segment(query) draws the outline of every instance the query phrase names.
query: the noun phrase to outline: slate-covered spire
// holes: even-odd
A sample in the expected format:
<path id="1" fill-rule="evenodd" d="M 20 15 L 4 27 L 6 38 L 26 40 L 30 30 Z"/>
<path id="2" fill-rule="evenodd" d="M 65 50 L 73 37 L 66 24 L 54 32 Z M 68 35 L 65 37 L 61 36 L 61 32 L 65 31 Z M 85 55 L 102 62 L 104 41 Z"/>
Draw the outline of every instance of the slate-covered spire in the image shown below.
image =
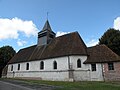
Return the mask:
<path id="1" fill-rule="evenodd" d="M 38 46 L 45 45 L 50 43 L 51 40 L 52 42 L 53 37 L 54 39 L 56 34 L 52 31 L 52 30 L 50 26 L 48 19 L 45 23 L 45 24 L 43 28 L 38 34 L 38 45 L 37 43 Z"/>
<path id="2" fill-rule="evenodd" d="M 50 26 L 49 21 L 47 20 L 42 30 L 43 31 L 48 30 L 52 31 L 51 27 Z"/>

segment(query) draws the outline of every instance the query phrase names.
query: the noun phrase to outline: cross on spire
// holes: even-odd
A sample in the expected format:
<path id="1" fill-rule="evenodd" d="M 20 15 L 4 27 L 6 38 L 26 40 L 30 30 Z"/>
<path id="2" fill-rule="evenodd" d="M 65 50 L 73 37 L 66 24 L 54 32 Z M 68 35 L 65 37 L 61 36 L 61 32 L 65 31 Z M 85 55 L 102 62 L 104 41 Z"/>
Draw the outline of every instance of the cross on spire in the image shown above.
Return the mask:
<path id="1" fill-rule="evenodd" d="M 49 12 L 47 12 L 47 19 L 48 21 L 48 16 Z"/>

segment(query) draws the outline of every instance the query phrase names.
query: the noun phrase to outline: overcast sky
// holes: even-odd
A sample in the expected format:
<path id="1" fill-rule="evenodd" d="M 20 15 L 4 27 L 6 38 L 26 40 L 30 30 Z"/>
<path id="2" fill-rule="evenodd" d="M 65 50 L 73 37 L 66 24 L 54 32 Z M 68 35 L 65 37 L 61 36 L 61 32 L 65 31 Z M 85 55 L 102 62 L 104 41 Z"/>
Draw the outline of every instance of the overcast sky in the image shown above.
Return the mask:
<path id="1" fill-rule="evenodd" d="M 99 39 L 107 29 L 112 28 L 120 29 L 120 0 L 0 0 L 0 47 L 7 45 L 11 46 L 17 51 L 22 48 L 27 47 L 33 45 L 37 43 L 37 34 L 43 27 L 47 19 L 47 12 L 49 12 L 48 17 L 52 30 L 57 34 L 57 36 L 71 32 L 78 31 L 84 41 L 87 45 L 88 46 L 92 46 L 97 44 Z"/>

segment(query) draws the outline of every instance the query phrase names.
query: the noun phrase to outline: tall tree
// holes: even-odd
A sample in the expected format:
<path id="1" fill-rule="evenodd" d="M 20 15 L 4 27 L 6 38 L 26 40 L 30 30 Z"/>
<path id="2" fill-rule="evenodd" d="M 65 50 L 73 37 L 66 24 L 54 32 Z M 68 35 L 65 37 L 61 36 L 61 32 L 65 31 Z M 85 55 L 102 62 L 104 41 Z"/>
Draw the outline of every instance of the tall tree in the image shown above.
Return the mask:
<path id="1" fill-rule="evenodd" d="M 0 78 L 1 76 L 2 70 L 6 65 L 9 61 L 14 55 L 16 53 L 14 49 L 10 46 L 4 46 L 0 48 Z"/>
<path id="2" fill-rule="evenodd" d="M 117 54 L 120 55 L 120 31 L 113 28 L 111 28 L 107 30 L 99 40 L 99 44 L 105 44 L 107 46 L 113 51 Z"/>

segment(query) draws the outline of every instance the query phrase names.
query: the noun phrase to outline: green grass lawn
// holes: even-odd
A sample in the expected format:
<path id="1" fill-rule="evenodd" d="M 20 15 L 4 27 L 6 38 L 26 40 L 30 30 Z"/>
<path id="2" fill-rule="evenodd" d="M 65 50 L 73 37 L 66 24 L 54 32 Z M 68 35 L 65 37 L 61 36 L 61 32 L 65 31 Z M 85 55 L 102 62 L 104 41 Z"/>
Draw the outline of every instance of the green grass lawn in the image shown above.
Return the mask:
<path id="1" fill-rule="evenodd" d="M 24 81 L 31 84 L 41 84 L 52 85 L 61 87 L 54 90 L 120 90 L 120 82 L 86 82 L 88 81 L 80 82 L 68 82 L 54 81 L 50 81 L 36 80 L 21 80 Z M 22 79 L 18 79 L 20 80 Z"/>

